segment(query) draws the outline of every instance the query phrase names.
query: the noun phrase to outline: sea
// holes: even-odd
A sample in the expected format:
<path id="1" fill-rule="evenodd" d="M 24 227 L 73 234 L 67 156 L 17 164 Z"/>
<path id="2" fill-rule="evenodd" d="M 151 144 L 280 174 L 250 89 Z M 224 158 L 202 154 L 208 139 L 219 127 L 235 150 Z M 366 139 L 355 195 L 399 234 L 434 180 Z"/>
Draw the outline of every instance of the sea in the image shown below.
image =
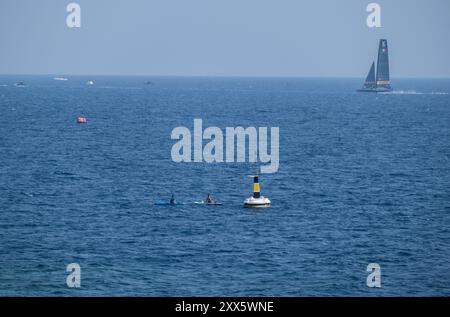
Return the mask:
<path id="1" fill-rule="evenodd" d="M 1 75 L 0 85 L 0 296 L 450 296 L 450 79 L 392 79 L 394 91 L 386 94 L 356 93 L 363 79 L 315 78 L 180 77 L 67 76 L 68 81 L 54 80 L 53 76 L 35 76 Z M 174 162 L 170 153 L 176 140 L 171 139 L 172 129 L 184 126 L 193 131 L 194 119 L 203 119 L 203 127 L 279 127 L 279 170 L 274 174 L 260 174 L 261 193 L 272 201 L 272 207 L 265 209 L 244 209 L 243 200 L 252 195 L 252 176 L 262 164 L 247 162 Z M 73 272 L 66 270 L 71 262 L 79 265 L 80 287 L 69 287 L 68 280 Z M 195 205 L 209 193 L 224 204 L 220 206 Z M 173 195 L 180 204 L 174 206 L 154 204 L 169 199 Z M 367 286 L 375 272 L 381 287 Z M 76 119 L 81 116 L 87 119 L 86 124 L 77 124 Z M 381 270 L 372 272 L 370 264 L 377 264 Z"/>

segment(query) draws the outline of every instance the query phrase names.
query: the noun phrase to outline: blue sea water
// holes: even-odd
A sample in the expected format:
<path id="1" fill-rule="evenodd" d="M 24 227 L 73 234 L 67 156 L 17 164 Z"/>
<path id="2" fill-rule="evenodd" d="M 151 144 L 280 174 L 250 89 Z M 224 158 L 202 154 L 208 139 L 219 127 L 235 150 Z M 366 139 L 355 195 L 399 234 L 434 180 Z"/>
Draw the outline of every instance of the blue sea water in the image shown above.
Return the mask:
<path id="1" fill-rule="evenodd" d="M 0 76 L 0 295 L 124 295 L 175 296 L 214 295 L 244 296 L 391 295 L 450 295 L 450 80 L 394 80 L 395 91 L 390 94 L 364 94 L 355 92 L 362 80 L 350 79 L 127 77 L 69 77 L 69 81 L 54 81 L 51 76 Z M 242 208 L 242 201 L 252 194 L 251 179 L 246 176 L 253 173 L 258 165 L 247 163 L 174 163 L 171 159 L 171 130 L 179 125 L 192 129 L 194 118 L 202 118 L 204 127 L 280 127 L 280 167 L 278 173 L 261 175 L 262 194 L 273 200 L 270 209 L 252 210 Z M 71 289 L 66 286 L 66 266 L 73 261 L 81 265 L 81 289 Z M 381 267 L 381 288 L 367 288 L 368 263 L 378 263 Z M 211 192 L 225 205 L 208 207 L 191 204 Z M 155 206 L 156 201 L 169 198 L 172 192 L 182 204 L 178 206 Z M 75 124 L 78 116 L 87 116 L 88 124 Z M 27 87 L 14 87 L 17 81 L 24 81 Z M 89 78 L 96 82 L 93 86 L 84 85 Z M 149 79 L 154 85 L 143 85 Z"/>

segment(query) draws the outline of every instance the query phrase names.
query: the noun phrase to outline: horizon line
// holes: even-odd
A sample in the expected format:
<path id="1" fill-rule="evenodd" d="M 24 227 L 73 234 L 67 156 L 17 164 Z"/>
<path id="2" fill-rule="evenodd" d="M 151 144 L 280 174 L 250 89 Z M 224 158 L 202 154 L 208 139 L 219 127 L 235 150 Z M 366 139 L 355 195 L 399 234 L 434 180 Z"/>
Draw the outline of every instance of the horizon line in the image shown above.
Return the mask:
<path id="1" fill-rule="evenodd" d="M 307 76 L 295 75 L 203 75 L 197 74 L 195 75 L 191 74 L 187 75 L 179 74 L 167 74 L 163 75 L 159 74 L 85 74 L 51 73 L 0 73 L 0 76 L 62 76 L 85 77 L 167 77 L 190 78 L 260 78 L 301 79 L 358 79 L 365 78 L 365 76 L 317 76 L 311 75 Z M 416 77 L 418 76 L 404 77 L 401 76 L 397 77 L 391 77 L 391 79 L 450 79 L 450 76 L 446 77 L 445 76 L 431 77 Z"/>

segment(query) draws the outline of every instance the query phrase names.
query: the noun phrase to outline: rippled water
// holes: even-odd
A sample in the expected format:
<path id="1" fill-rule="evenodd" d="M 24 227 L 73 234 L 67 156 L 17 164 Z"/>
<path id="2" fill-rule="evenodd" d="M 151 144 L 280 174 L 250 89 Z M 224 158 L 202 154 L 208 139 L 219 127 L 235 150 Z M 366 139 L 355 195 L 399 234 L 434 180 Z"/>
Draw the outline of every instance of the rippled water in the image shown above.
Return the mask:
<path id="1" fill-rule="evenodd" d="M 0 295 L 379 295 L 450 295 L 450 80 L 395 80 L 396 91 L 391 94 L 357 94 L 361 80 L 323 79 L 178 78 L 101 77 L 69 77 L 69 81 L 55 81 L 50 77 L 24 77 L 2 76 L 0 80 L 0 266 Z M 262 193 L 272 200 L 272 208 L 258 211 L 242 209 L 242 201 L 251 194 L 251 179 L 247 177 L 258 167 L 253 164 L 175 163 L 171 161 L 171 130 L 178 126 L 193 127 L 193 118 L 202 118 L 204 127 L 280 126 L 280 168 L 278 173 L 261 176 Z M 72 262 L 81 264 L 82 280 L 80 290 L 66 287 L 66 265 Z M 373 289 L 366 287 L 367 265 L 373 262 L 381 264 L 382 288 Z M 218 197 L 225 205 L 207 207 L 190 204 L 209 192 Z M 169 198 L 172 191 L 183 206 L 154 206 L 155 201 Z M 88 124 L 80 125 L 74 121 L 79 116 L 87 116 Z M 27 87 L 13 87 L 16 81 L 25 81 Z M 96 82 L 92 87 L 84 84 L 90 78 Z M 154 85 L 142 85 L 149 79 Z"/>

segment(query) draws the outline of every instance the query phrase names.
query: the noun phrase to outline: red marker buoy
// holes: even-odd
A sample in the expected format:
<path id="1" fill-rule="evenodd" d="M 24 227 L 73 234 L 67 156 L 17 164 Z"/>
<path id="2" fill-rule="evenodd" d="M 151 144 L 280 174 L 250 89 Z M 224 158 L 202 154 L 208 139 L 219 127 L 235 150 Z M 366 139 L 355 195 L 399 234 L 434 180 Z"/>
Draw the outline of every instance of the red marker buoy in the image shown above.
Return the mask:
<path id="1" fill-rule="evenodd" d="M 86 123 L 87 121 L 88 120 L 84 117 L 78 117 L 77 119 L 77 123 Z"/>

